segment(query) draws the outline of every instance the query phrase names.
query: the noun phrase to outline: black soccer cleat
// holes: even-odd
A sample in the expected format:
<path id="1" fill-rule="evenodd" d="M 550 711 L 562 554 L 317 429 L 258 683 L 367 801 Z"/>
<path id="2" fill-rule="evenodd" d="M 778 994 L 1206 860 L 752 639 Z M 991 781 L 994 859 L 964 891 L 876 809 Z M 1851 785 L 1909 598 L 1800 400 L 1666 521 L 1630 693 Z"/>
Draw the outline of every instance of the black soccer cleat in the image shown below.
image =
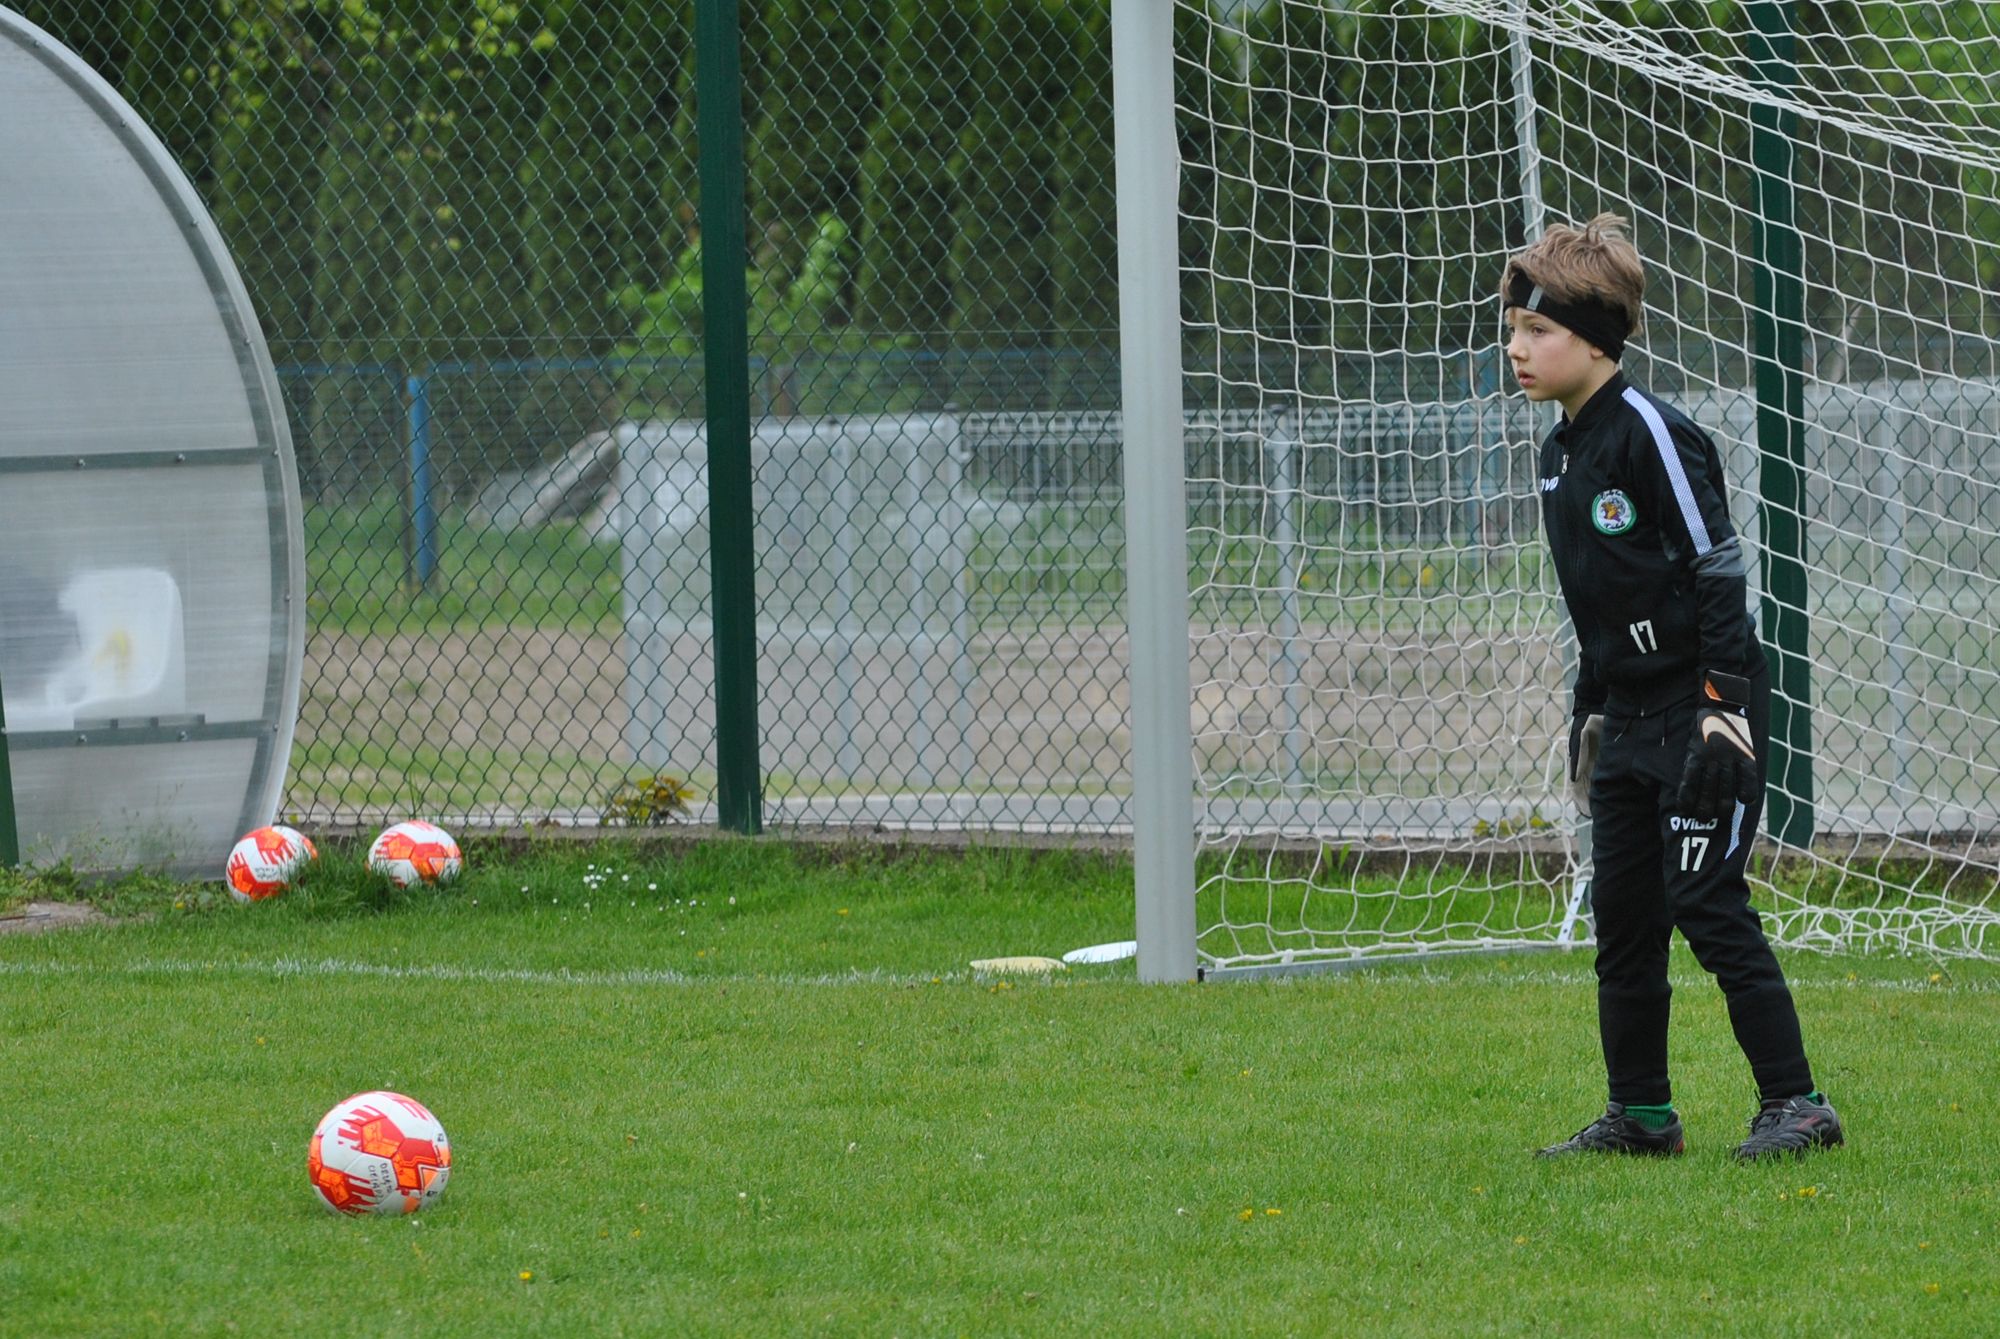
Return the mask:
<path id="1" fill-rule="evenodd" d="M 1816 1102 L 1804 1095 L 1788 1099 L 1765 1101 L 1749 1125 L 1749 1137 L 1736 1148 L 1735 1158 L 1745 1162 L 1800 1156 L 1812 1149 L 1840 1146 L 1845 1140 L 1839 1117 L 1830 1103 L 1823 1100 Z"/>
<path id="2" fill-rule="evenodd" d="M 1667 1125 L 1657 1130 L 1649 1129 L 1635 1118 L 1627 1116 L 1624 1103 L 1607 1103 L 1604 1114 L 1563 1142 L 1540 1149 L 1536 1157 L 1549 1158 L 1581 1153 L 1604 1153 L 1655 1156 L 1675 1156 L 1685 1151 L 1683 1124 L 1676 1112 Z"/>

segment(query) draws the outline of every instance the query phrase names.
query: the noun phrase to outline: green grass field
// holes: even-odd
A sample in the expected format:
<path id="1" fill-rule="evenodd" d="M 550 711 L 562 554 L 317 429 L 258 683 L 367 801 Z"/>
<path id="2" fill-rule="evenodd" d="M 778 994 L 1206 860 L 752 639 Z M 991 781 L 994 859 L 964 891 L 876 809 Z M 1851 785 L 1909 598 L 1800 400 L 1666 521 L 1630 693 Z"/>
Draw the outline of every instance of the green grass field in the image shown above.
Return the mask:
<path id="1" fill-rule="evenodd" d="M 439 518 L 437 568 L 427 588 L 409 586 L 407 519 L 393 502 L 359 507 L 309 507 L 304 515 L 311 630 L 361 635 L 523 627 L 612 636 L 622 629 L 620 545 L 590 538 L 577 522 L 559 522 L 511 532 L 470 523 L 454 509 Z M 1523 591 L 1537 591 L 1546 579 L 1542 554 L 1510 548 L 1484 553 L 1445 543 L 1379 539 L 1341 526 L 1336 516 L 1306 522 L 1362 551 L 1357 559 L 1320 544 L 1309 546 L 1298 571 L 1302 615 L 1308 624 L 1343 629 L 1416 626 L 1415 606 L 1383 610 L 1383 597 L 1422 597 L 1428 625 L 1478 624 L 1511 617 Z M 1114 500 L 1031 508 L 1018 523 L 976 525 L 968 536 L 966 592 L 972 616 L 983 629 L 1013 629 L 1024 618 L 1061 621 L 1082 616 L 1118 623 L 1124 591 L 1121 505 Z M 1229 523 L 1230 537 L 1198 548 L 1191 559 L 1190 584 L 1213 587 L 1203 610 L 1256 619 L 1284 580 L 1272 543 L 1261 538 L 1258 512 L 1239 506 Z M 705 593 L 707 577 L 687 572 L 681 575 Z"/>
<path id="2" fill-rule="evenodd" d="M 1528 1151 L 1581 1125 L 1603 1099 L 1587 956 L 1482 959 L 1278 981 L 1142 988 L 1126 962 L 1031 982 L 970 972 L 972 957 L 1050 952 L 1130 935 L 1130 867 L 1113 858 L 1001 851 L 903 857 L 735 842 L 676 853 L 615 844 L 472 848 L 469 876 L 449 892 L 394 895 L 366 881 L 347 849 L 281 902 L 238 909 L 209 887 L 137 882 L 83 891 L 50 876 L 0 885 L 0 897 L 88 897 L 121 919 L 115 926 L 0 938 L 0 1335 L 1305 1334 L 1979 1334 L 2000 1314 L 1996 1085 L 2000 1083 L 2000 971 L 1908 961 L 1788 958 L 1820 1078 L 1848 1119 L 1851 1146 L 1803 1163 L 1743 1168 L 1728 1160 L 1753 1099 L 1718 996 L 1683 954 L 1673 1047 L 1690 1153 L 1677 1162 L 1536 1163 Z M 318 1207 L 305 1182 L 306 1139 L 321 1113 L 350 1091 L 405 1090 L 431 1105 L 454 1139 L 454 1175 L 440 1203 L 409 1220 L 340 1220 Z"/>
<path id="3" fill-rule="evenodd" d="M 314 631 L 341 631 L 358 635 L 447 631 L 502 626 L 565 628 L 581 633 L 616 634 L 620 626 L 619 546 L 592 542 L 576 524 L 560 524 L 513 532 L 470 525 L 454 512 L 440 521 L 438 568 L 428 589 L 413 591 L 407 585 L 405 516 L 391 503 L 360 508 L 309 507 L 305 516 L 309 624 Z"/>

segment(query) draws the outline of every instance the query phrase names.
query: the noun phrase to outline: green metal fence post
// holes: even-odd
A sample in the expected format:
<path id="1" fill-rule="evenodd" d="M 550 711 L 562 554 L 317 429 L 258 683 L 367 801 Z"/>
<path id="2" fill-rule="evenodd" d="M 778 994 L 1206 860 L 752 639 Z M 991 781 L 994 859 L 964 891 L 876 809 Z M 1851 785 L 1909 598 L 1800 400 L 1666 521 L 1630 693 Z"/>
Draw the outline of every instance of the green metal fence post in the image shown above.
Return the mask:
<path id="1" fill-rule="evenodd" d="M 711 546 L 712 615 L 716 700 L 718 818 L 723 828 L 749 835 L 761 831 L 761 785 L 758 760 L 756 608 L 748 352 L 746 183 L 740 65 L 739 0 L 697 0 L 697 97 L 707 443 Z"/>
<path id="2" fill-rule="evenodd" d="M 1772 733 L 1767 795 L 1767 831 L 1781 843 L 1809 846 L 1814 830 L 1813 746 L 1806 576 L 1803 562 L 1805 438 L 1803 394 L 1803 247 L 1795 222 L 1794 157 L 1796 114 L 1780 105 L 1762 102 L 1752 105 L 1752 159 L 1756 180 L 1754 357 L 1762 508 L 1762 623 L 1773 673 Z M 1756 61 L 1760 81 L 1774 92 L 1788 92 L 1798 84 L 1791 0 L 1752 0 L 1748 7 L 1757 34 Z"/>

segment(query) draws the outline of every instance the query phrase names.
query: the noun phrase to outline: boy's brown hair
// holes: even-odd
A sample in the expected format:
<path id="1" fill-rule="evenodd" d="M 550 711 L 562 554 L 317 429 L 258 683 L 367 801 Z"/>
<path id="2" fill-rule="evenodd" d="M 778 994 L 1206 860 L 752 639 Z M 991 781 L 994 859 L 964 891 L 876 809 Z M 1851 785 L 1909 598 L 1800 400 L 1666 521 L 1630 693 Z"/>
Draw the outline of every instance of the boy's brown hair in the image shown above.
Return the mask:
<path id="1" fill-rule="evenodd" d="M 1643 262 L 1628 235 L 1626 219 L 1612 212 L 1599 213 L 1580 228 L 1558 223 L 1547 228 L 1541 238 L 1509 259 L 1501 276 L 1500 291 L 1505 307 L 1523 306 L 1540 311 L 1585 337 L 1615 359 L 1622 351 L 1625 340 L 1641 326 L 1646 278 Z"/>

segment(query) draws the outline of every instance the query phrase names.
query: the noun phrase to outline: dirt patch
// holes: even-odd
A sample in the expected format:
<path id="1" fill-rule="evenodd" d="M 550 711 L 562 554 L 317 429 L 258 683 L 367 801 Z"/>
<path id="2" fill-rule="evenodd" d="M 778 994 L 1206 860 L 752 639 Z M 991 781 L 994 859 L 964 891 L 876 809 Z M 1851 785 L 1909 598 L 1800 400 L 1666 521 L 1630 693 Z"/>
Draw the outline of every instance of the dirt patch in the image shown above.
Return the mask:
<path id="1" fill-rule="evenodd" d="M 401 813 L 595 816 L 611 788 L 634 772 L 712 776 L 715 678 L 706 629 L 656 630 L 634 654 L 620 636 L 508 627 L 443 633 L 316 633 L 310 638 L 286 810 L 310 821 Z M 1061 807 L 1063 826 L 1125 820 L 1120 800 L 1130 776 L 1128 651 L 1118 628 L 985 629 L 966 642 L 763 630 L 758 641 L 758 759 L 771 799 L 810 802 L 849 796 L 930 794 L 991 797 L 1001 817 L 963 816 L 977 830 L 1018 825 L 1033 807 L 1073 797 L 1090 815 Z M 1326 792 L 1422 795 L 1428 783 L 1461 795 L 1531 796 L 1543 792 L 1557 745 L 1545 695 L 1522 687 L 1551 681 L 1559 649 L 1542 635 L 1481 649 L 1434 631 L 1359 634 L 1321 642 L 1293 665 L 1269 635 L 1204 635 L 1192 649 L 1193 725 L 1205 775 Z"/>
<path id="2" fill-rule="evenodd" d="M 38 933 L 50 930 L 111 923 L 110 918 L 87 904 L 56 902 L 29 902 L 23 906 L 0 913 L 0 934 L 17 933 Z"/>

